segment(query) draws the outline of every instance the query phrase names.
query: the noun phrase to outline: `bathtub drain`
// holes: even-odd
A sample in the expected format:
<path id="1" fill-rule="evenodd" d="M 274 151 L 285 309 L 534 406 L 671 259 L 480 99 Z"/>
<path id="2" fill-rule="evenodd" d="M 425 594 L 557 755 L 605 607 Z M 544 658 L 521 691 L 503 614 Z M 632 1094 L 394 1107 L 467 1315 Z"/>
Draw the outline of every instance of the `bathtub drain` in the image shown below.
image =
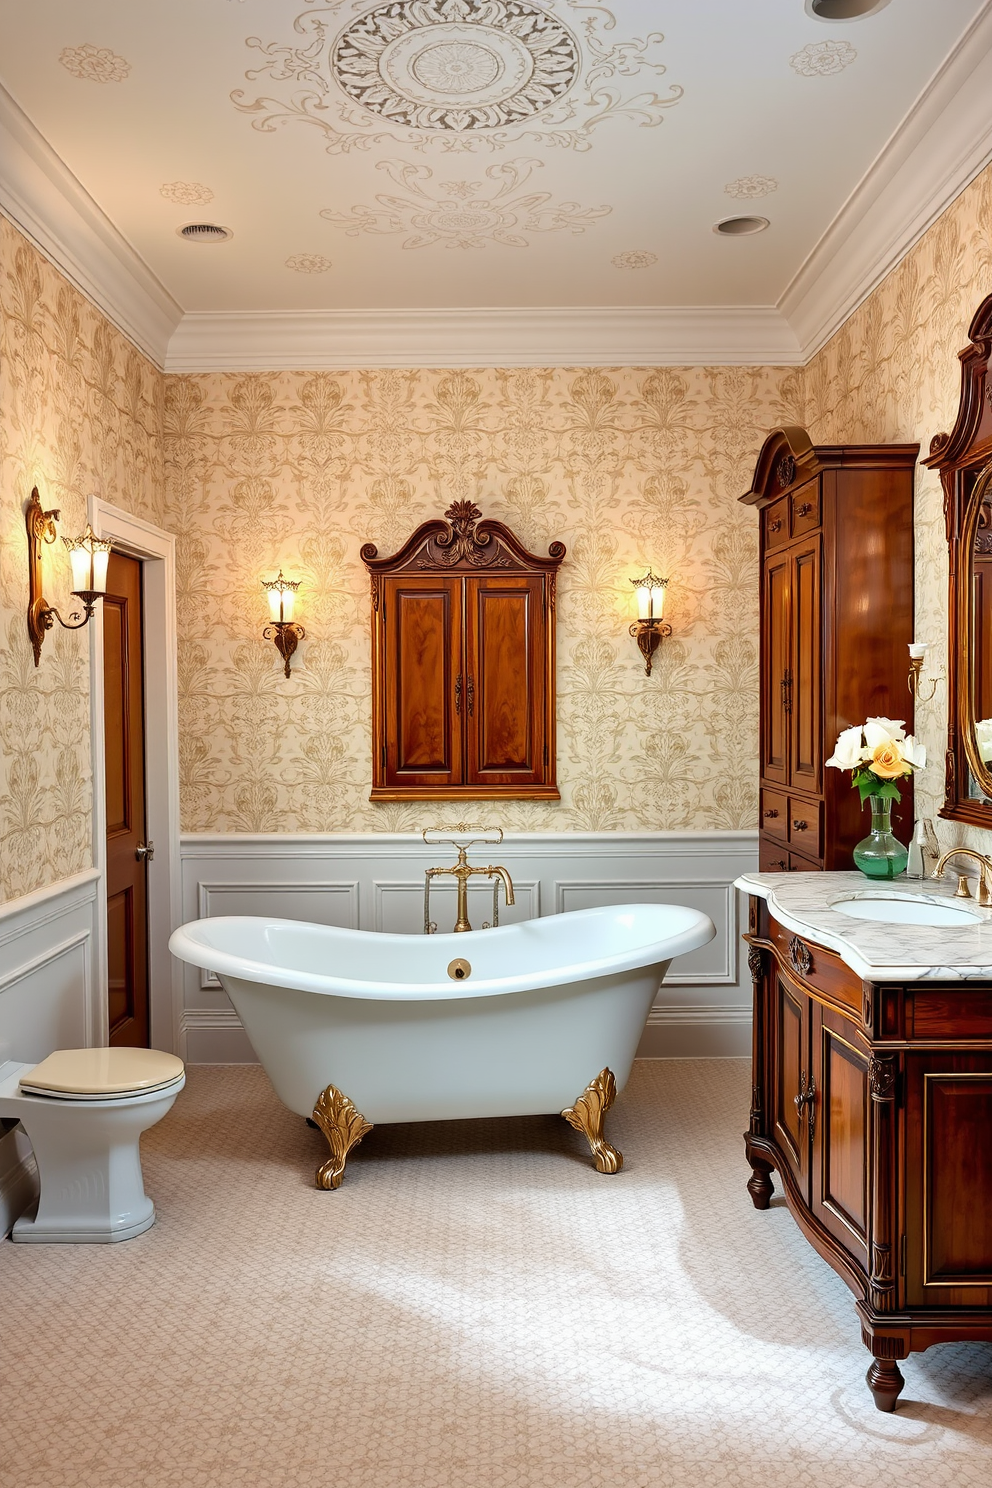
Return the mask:
<path id="1" fill-rule="evenodd" d="M 470 963 L 466 960 L 462 958 L 458 958 L 449 963 L 447 970 L 449 977 L 455 980 L 461 980 L 469 977 L 472 969 Z"/>

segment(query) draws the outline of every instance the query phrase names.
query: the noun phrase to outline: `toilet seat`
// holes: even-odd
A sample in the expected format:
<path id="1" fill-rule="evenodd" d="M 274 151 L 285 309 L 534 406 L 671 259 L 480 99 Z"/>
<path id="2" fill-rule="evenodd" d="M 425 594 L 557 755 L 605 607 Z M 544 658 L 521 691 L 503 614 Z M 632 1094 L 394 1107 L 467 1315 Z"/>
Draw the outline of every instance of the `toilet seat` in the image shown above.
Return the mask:
<path id="1" fill-rule="evenodd" d="M 126 1048 L 90 1048 L 55 1051 L 35 1067 L 27 1069 L 20 1078 L 19 1087 L 24 1093 L 68 1101 L 96 1101 L 121 1100 L 166 1090 L 184 1078 L 184 1064 L 178 1057 L 158 1050 Z"/>

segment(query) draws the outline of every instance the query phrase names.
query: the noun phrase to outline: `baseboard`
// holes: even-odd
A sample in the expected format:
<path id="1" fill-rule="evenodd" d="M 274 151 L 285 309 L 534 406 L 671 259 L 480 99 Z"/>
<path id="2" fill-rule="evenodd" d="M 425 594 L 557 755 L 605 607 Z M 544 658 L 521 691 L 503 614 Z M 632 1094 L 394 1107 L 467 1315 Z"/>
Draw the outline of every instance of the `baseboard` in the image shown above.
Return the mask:
<path id="1" fill-rule="evenodd" d="M 653 1008 L 637 1051 L 637 1059 L 751 1058 L 751 1007 L 741 1007 Z"/>
<path id="2" fill-rule="evenodd" d="M 8 1236 L 16 1219 L 38 1198 L 38 1178 L 37 1169 L 30 1143 L 22 1127 L 17 1125 L 0 1137 L 0 1236 Z"/>

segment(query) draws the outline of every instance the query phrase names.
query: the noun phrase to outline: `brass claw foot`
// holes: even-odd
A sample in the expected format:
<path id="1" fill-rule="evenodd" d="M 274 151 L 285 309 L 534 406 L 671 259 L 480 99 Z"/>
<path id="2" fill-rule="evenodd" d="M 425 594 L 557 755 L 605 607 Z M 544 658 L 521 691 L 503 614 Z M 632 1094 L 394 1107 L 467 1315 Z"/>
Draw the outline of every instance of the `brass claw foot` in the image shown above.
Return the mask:
<path id="1" fill-rule="evenodd" d="M 348 1154 L 373 1127 L 361 1114 L 349 1098 L 331 1084 L 320 1093 L 313 1111 L 313 1123 L 323 1132 L 331 1150 L 331 1157 L 316 1170 L 316 1186 L 323 1189 L 335 1189 L 341 1186 Z"/>
<path id="2" fill-rule="evenodd" d="M 560 1113 L 571 1126 L 586 1136 L 593 1154 L 595 1167 L 600 1173 L 616 1173 L 623 1167 L 623 1158 L 621 1153 L 605 1141 L 603 1134 L 603 1121 L 616 1096 L 616 1085 L 615 1076 L 609 1068 L 605 1068 L 589 1084 L 572 1106 Z"/>

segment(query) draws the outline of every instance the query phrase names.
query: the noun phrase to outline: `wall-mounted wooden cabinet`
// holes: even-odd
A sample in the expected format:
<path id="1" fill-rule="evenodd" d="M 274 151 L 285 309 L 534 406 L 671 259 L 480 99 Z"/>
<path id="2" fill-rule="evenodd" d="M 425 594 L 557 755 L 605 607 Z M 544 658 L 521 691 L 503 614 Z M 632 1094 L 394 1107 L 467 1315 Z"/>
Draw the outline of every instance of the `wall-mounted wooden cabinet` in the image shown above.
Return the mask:
<path id="1" fill-rule="evenodd" d="M 913 488 L 918 446 L 813 446 L 802 429 L 786 428 L 772 432 L 761 449 L 751 488 L 740 500 L 759 507 L 761 554 L 760 750 L 760 868 L 769 871 L 849 868 L 853 846 L 867 834 L 868 823 L 847 772 L 823 768 L 839 733 L 876 715 L 903 719 L 912 730 L 913 700 L 907 687 L 914 612 Z M 901 782 L 902 802 L 896 809 L 897 834 L 908 840 L 913 824 L 912 781 Z"/>
<path id="2" fill-rule="evenodd" d="M 561 543 L 552 543 L 546 560 L 528 552 L 502 523 L 482 519 L 472 503 L 456 503 L 440 519 L 421 525 L 397 554 L 381 559 L 371 543 L 361 550 L 372 582 L 373 696 L 373 799 L 476 798 L 560 798 L 556 783 L 555 724 L 555 579 L 565 551 Z"/>

